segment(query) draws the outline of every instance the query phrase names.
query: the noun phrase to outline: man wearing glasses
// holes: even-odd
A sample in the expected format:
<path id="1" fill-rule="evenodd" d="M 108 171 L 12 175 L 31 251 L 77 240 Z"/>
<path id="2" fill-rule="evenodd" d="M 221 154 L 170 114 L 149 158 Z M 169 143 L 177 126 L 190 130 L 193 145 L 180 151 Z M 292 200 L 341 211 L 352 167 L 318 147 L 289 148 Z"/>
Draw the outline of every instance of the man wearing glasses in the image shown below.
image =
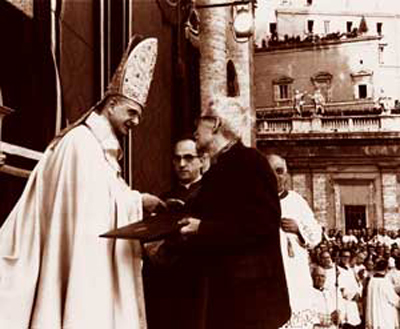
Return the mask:
<path id="1" fill-rule="evenodd" d="M 185 243 L 180 235 L 147 245 L 148 256 L 145 260 L 143 271 L 148 329 L 192 329 L 201 328 L 201 324 L 199 306 L 201 287 L 199 276 L 191 262 L 193 258 L 182 255 Z M 189 137 L 184 137 L 175 144 L 172 163 L 176 178 L 176 181 L 171 190 L 164 194 L 162 198 L 168 205 L 171 211 L 178 211 L 183 209 L 197 193 L 201 185 L 201 180 L 205 161 L 204 156 L 198 154 L 195 141 Z"/>
<path id="2" fill-rule="evenodd" d="M 360 300 L 362 292 L 362 286 L 357 280 L 353 271 L 350 265 L 351 252 L 347 249 L 341 249 L 338 263 L 339 275 L 338 279 L 339 289 L 344 300 L 344 309 L 345 311 L 343 329 L 356 329 L 360 328 L 361 321 L 358 304 Z"/>
<path id="3" fill-rule="evenodd" d="M 289 301 L 280 248 L 279 228 L 280 224 L 280 207 L 275 176 L 266 158 L 254 149 L 246 147 L 240 142 L 247 125 L 246 111 L 235 98 L 219 97 L 203 110 L 195 134 L 197 149 L 209 153 L 211 160 L 211 165 L 208 171 L 203 175 L 201 188 L 191 203 L 189 211 L 190 215 L 181 221 L 181 233 L 186 240 L 185 251 L 193 258 L 193 262 L 204 276 L 206 293 L 203 317 L 206 329 L 272 329 L 280 327 L 290 316 Z"/>
<path id="4" fill-rule="evenodd" d="M 195 141 L 189 138 L 185 138 L 177 142 L 174 149 L 174 152 L 172 161 L 175 174 L 177 178 L 177 182 L 170 192 L 165 194 L 163 199 L 177 199 L 186 202 L 188 197 L 196 193 L 200 185 L 204 164 L 204 160 L 203 156 L 198 154 Z"/>

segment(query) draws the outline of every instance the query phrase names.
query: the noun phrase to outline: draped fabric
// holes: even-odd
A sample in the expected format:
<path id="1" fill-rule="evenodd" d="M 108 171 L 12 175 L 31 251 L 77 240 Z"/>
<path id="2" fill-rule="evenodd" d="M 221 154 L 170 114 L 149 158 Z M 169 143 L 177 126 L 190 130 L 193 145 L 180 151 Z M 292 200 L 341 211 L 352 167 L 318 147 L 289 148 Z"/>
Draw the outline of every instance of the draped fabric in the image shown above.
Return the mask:
<path id="1" fill-rule="evenodd" d="M 119 145 L 106 119 L 93 112 L 84 125 L 80 125 L 70 131 L 52 148 L 48 148 L 29 178 L 25 190 L 0 231 L 0 328 L 15 329 L 81 329 L 85 328 L 108 329 L 142 329 L 146 327 L 141 277 L 141 262 L 140 245 L 136 242 L 98 238 L 102 233 L 141 219 L 142 213 L 141 193 L 131 190 L 120 177 L 118 164 L 116 157 L 119 153 Z"/>
<path id="2" fill-rule="evenodd" d="M 282 218 L 287 218 L 295 220 L 299 228 L 301 239 L 298 234 L 288 233 L 280 229 L 281 241 L 281 248 L 290 301 L 292 312 L 291 318 L 284 328 L 298 328 L 300 329 L 312 327 L 312 323 L 315 316 L 312 302 L 313 288 L 309 265 L 309 259 L 307 247 L 314 247 L 320 242 L 322 235 L 321 227 L 316 220 L 311 209 L 305 200 L 299 194 L 294 191 L 289 191 L 286 197 L 281 199 L 281 204 Z"/>
<path id="3" fill-rule="evenodd" d="M 387 277 L 372 277 L 368 285 L 366 316 L 366 328 L 371 329 L 398 329 L 399 327 L 398 309 L 400 308 L 400 298 L 396 293 L 393 285 Z"/>

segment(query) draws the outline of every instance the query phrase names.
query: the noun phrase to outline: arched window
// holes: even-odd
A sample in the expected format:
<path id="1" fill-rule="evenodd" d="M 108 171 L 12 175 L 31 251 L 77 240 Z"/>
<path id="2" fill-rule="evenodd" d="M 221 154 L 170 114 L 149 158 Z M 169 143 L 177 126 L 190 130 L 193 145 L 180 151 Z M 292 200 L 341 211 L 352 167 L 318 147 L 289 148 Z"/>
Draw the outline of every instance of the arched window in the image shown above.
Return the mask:
<path id="1" fill-rule="evenodd" d="M 238 80 L 236 70 L 234 64 L 230 59 L 227 64 L 227 96 L 230 97 L 235 97 L 240 95 L 240 92 Z"/>

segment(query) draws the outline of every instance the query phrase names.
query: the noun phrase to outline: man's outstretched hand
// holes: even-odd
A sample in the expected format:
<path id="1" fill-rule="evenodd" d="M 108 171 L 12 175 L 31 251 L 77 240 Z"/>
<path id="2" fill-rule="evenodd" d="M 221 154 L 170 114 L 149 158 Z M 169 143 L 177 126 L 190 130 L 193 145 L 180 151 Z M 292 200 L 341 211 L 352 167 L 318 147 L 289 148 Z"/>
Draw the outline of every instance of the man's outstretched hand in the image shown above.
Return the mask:
<path id="1" fill-rule="evenodd" d="M 143 209 L 147 212 L 151 214 L 157 211 L 164 210 L 166 209 L 166 205 L 164 201 L 163 201 L 158 197 L 154 195 L 147 193 L 142 193 L 142 199 Z"/>

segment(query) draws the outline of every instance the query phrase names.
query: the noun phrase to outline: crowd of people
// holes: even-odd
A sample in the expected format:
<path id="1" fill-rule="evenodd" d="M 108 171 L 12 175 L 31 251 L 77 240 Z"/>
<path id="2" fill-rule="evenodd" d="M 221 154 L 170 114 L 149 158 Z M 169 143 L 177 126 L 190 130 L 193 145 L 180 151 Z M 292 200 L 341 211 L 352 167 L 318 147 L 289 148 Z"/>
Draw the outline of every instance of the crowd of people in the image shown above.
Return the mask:
<path id="1" fill-rule="evenodd" d="M 284 157 L 271 153 L 267 157 L 277 179 L 281 208 L 280 241 L 291 310 L 291 316 L 281 329 L 306 329 L 329 328 L 358 329 L 399 329 L 400 287 L 400 231 L 387 231 L 383 228 L 375 229 L 367 228 L 360 230 L 348 229 L 345 235 L 340 229 L 331 229 L 327 231 L 319 224 L 306 200 L 293 190 L 288 189 L 288 169 Z"/>
<path id="2" fill-rule="evenodd" d="M 364 229 L 349 229 L 345 234 L 340 230 L 334 229 L 324 230 L 321 242 L 313 248 L 309 249 L 310 268 L 313 278 L 314 288 L 326 292 L 325 299 L 325 305 L 331 304 L 320 317 L 326 317 L 325 324 L 337 325 L 341 322 L 343 327 L 352 328 L 396 328 L 400 327 L 398 314 L 400 303 L 399 295 L 400 291 L 400 231 L 366 228 Z"/>

